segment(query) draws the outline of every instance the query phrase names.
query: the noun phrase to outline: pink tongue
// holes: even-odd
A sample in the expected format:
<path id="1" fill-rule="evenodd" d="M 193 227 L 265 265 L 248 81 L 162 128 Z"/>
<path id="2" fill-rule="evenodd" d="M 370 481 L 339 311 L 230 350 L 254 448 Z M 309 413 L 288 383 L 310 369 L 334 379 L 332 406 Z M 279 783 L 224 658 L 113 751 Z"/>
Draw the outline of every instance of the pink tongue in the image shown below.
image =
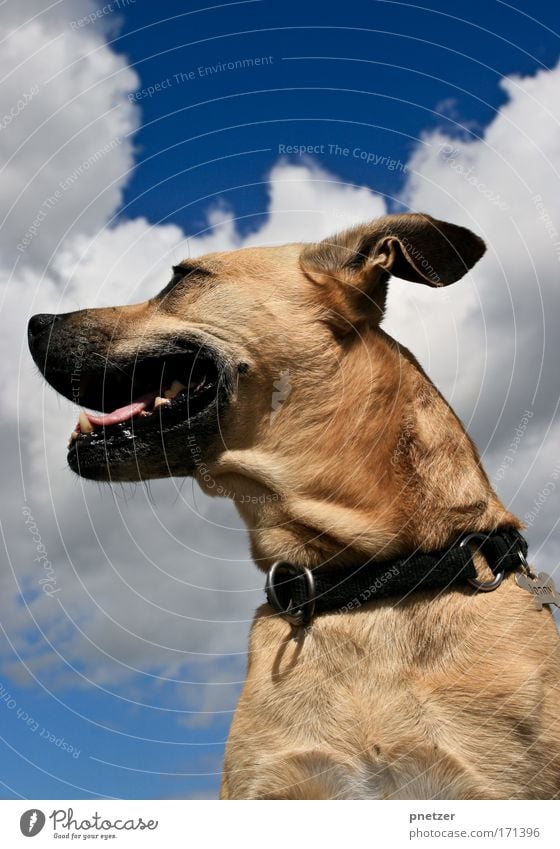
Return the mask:
<path id="1" fill-rule="evenodd" d="M 155 393 L 150 393 L 143 396 L 129 404 L 106 414 L 94 414 L 87 412 L 85 413 L 90 423 L 94 426 L 109 426 L 127 421 L 137 415 L 153 402 L 156 396 Z M 79 423 L 76 428 L 79 432 Z"/>

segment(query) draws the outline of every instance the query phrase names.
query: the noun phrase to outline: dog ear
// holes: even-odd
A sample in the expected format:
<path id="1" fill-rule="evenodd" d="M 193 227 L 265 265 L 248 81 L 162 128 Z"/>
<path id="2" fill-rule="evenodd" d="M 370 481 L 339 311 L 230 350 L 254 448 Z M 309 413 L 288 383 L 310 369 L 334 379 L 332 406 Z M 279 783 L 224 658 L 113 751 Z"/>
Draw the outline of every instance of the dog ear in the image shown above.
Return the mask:
<path id="1" fill-rule="evenodd" d="M 304 246 L 300 258 L 302 267 L 316 283 L 327 284 L 330 294 L 331 308 L 338 309 L 346 305 L 346 320 L 354 321 L 369 314 L 369 319 L 382 319 L 389 277 L 393 275 L 403 279 L 436 287 L 446 286 L 460 279 L 482 256 L 486 249 L 483 240 L 466 228 L 437 220 L 425 214 L 410 213 L 385 216 L 369 224 L 356 226 L 321 242 Z"/>

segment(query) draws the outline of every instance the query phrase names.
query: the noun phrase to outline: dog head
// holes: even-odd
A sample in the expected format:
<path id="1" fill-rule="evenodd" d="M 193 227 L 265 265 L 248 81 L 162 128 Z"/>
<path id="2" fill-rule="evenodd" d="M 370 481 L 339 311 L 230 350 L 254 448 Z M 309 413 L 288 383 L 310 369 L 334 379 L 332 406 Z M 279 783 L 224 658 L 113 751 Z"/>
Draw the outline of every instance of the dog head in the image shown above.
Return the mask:
<path id="1" fill-rule="evenodd" d="M 319 486 L 332 487 L 329 476 L 334 466 L 370 456 L 379 415 L 385 416 L 385 443 L 398 439 L 398 427 L 388 427 L 387 410 L 394 407 L 402 375 L 389 364 L 392 354 L 380 327 L 390 275 L 435 287 L 452 283 L 464 275 L 484 253 L 484 243 L 467 229 L 417 214 L 388 216 L 315 244 L 246 249 L 187 260 L 174 267 L 170 282 L 151 300 L 136 305 L 84 310 L 60 315 L 35 315 L 29 323 L 29 344 L 34 360 L 48 382 L 60 393 L 84 407 L 102 412 L 83 414 L 69 446 L 68 462 L 72 469 L 88 479 L 130 481 L 166 476 L 194 475 L 210 491 L 215 478 L 228 473 L 230 484 L 254 494 L 286 488 L 296 491 L 303 481 L 322 476 Z M 351 422 L 359 414 L 367 426 Z"/>

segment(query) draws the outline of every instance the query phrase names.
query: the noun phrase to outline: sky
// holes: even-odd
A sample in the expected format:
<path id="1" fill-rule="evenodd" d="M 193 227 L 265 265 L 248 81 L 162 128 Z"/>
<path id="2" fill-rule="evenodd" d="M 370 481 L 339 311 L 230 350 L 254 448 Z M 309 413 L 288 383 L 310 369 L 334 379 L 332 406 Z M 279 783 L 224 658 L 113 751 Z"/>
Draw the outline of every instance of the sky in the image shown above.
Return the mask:
<path id="1" fill-rule="evenodd" d="M 247 636 L 254 608 L 263 600 L 262 577 L 250 560 L 245 530 L 229 501 L 208 498 L 188 479 L 114 488 L 79 480 L 65 467 L 66 441 L 77 411 L 40 381 L 26 348 L 25 327 L 31 313 L 139 301 L 162 288 L 174 263 L 209 251 L 322 238 L 344 227 L 393 211 L 419 210 L 470 227 L 487 241 L 488 254 L 462 282 L 440 293 L 392 280 L 385 328 L 414 352 L 464 422 L 479 447 L 487 472 L 504 503 L 525 521 L 533 561 L 552 572 L 559 563 L 560 440 L 557 318 L 560 310 L 560 13 L 554 4 L 427 0 L 423 4 L 368 0 L 331 4 L 253 0 L 205 7 L 183 2 L 64 0 L 53 3 L 6 1 L 0 8 L 0 160 L 2 195 L 0 225 L 1 419 L 0 722 L 0 795 L 4 798 L 214 798 L 218 792 L 223 746 L 244 673 Z"/>

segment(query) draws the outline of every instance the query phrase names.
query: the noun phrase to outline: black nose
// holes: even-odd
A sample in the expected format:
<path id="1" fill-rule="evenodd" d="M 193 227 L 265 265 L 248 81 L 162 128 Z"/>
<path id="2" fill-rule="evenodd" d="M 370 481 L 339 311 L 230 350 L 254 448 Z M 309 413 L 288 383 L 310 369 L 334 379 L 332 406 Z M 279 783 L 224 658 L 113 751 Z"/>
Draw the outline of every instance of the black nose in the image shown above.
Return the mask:
<path id="1" fill-rule="evenodd" d="M 60 318 L 55 314 L 37 314 L 32 316 L 28 324 L 28 337 L 30 341 L 52 325 L 56 321 Z"/>

